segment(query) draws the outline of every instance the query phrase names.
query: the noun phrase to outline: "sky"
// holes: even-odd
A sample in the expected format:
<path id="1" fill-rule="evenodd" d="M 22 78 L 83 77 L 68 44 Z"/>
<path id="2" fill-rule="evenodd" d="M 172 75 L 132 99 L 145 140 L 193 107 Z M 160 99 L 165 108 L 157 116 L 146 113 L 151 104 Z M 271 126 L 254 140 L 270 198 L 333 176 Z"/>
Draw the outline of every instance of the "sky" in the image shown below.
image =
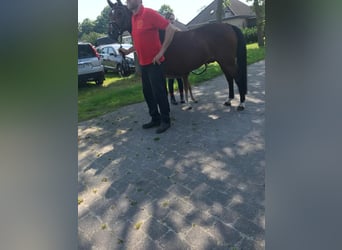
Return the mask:
<path id="1" fill-rule="evenodd" d="M 214 0 L 143 0 L 143 6 L 157 10 L 164 4 L 169 5 L 174 12 L 176 19 L 182 23 L 186 24 L 192 20 L 200 11 L 204 7 L 210 4 Z M 89 18 L 89 19 L 94 21 L 100 15 L 102 10 L 108 5 L 106 0 L 78 0 L 78 22 L 82 22 L 85 18 Z M 126 0 L 121 0 L 123 4 L 126 4 Z M 245 3 L 247 2 L 243 0 L 239 0 Z M 112 0 L 113 4 L 116 0 Z"/>

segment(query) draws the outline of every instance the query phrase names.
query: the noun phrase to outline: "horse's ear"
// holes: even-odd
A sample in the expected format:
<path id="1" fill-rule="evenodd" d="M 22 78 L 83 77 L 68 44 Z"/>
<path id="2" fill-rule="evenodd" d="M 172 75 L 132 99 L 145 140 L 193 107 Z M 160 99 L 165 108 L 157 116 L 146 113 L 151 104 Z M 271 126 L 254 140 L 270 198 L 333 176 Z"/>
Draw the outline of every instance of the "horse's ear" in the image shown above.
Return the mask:
<path id="1" fill-rule="evenodd" d="M 114 3 L 113 3 L 109 0 L 107 0 L 108 3 L 111 8 L 114 8 Z"/>
<path id="2" fill-rule="evenodd" d="M 122 0 L 117 0 L 118 6 L 123 6 L 122 2 L 120 1 Z"/>

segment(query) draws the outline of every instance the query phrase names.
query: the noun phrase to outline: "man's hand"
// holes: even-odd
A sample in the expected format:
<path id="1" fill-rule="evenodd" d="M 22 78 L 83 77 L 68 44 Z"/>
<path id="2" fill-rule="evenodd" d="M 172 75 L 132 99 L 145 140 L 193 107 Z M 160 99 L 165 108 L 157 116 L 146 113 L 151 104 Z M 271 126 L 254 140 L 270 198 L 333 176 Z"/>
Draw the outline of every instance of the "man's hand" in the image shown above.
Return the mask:
<path id="1" fill-rule="evenodd" d="M 119 48 L 118 50 L 121 54 L 125 55 L 129 54 L 129 51 L 128 50 L 123 48 Z"/>
<path id="2" fill-rule="evenodd" d="M 160 59 L 164 54 L 171 43 L 173 39 L 174 33 L 180 30 L 170 23 L 169 24 L 166 28 L 165 32 L 165 36 L 164 41 L 162 45 L 161 49 L 158 54 L 154 57 L 152 63 L 155 64 L 161 64 Z"/>
<path id="3" fill-rule="evenodd" d="M 163 53 L 161 50 L 153 59 L 152 63 L 155 64 L 161 65 L 159 64 L 161 64 L 160 60 L 163 55 Z"/>

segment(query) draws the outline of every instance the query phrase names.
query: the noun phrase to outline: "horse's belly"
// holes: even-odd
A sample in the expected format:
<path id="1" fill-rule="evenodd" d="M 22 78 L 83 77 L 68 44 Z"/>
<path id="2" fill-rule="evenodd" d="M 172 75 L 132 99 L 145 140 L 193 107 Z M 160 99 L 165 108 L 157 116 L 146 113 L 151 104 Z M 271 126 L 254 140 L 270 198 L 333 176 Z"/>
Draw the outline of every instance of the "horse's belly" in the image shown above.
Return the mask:
<path id="1" fill-rule="evenodd" d="M 166 75 L 173 76 L 182 76 L 188 74 L 192 71 L 198 68 L 204 64 L 208 62 L 207 58 L 198 58 L 184 57 L 186 56 L 181 57 L 169 56 L 165 55 L 166 58 L 164 67 Z"/>

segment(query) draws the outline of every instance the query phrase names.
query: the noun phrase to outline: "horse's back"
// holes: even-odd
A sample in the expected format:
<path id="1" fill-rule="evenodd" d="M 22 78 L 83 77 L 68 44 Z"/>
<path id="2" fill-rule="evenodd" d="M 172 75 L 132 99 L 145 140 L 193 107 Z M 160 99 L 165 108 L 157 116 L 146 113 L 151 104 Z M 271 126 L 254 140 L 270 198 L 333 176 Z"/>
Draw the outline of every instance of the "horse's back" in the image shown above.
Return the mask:
<path id="1" fill-rule="evenodd" d="M 206 63 L 209 63 L 214 61 L 225 60 L 225 58 L 233 58 L 228 61 L 234 61 L 236 54 L 236 48 L 237 40 L 235 32 L 230 25 L 213 23 L 214 24 L 208 24 L 192 30 L 176 32 L 174 36 L 173 40 L 165 54 L 166 60 L 166 73 L 172 75 L 184 75 Z"/>

